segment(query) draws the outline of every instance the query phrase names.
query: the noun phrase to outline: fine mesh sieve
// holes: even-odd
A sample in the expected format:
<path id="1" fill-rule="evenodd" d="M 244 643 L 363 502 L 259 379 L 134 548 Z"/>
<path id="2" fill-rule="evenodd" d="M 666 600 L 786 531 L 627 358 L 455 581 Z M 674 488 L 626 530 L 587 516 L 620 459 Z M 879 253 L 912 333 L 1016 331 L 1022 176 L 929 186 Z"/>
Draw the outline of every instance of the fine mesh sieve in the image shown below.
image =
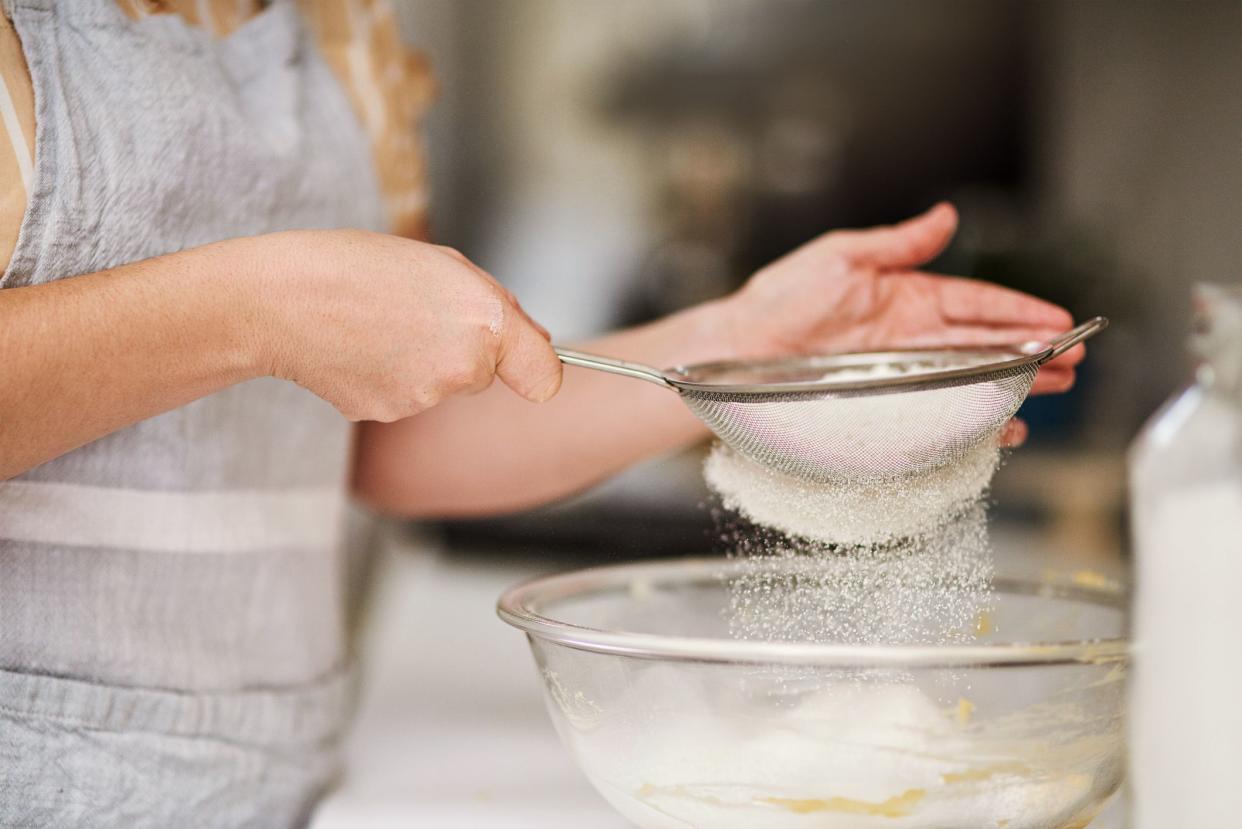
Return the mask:
<path id="1" fill-rule="evenodd" d="M 558 348 L 562 362 L 645 380 L 677 391 L 686 404 L 724 443 L 746 457 L 779 472 L 813 482 L 896 479 L 921 473 L 949 464 L 998 431 L 1016 412 L 1030 391 L 1039 367 L 1106 327 L 1107 319 L 1098 316 L 1049 341 L 1002 346 L 858 353 L 764 361 L 713 362 L 664 370 Z"/>

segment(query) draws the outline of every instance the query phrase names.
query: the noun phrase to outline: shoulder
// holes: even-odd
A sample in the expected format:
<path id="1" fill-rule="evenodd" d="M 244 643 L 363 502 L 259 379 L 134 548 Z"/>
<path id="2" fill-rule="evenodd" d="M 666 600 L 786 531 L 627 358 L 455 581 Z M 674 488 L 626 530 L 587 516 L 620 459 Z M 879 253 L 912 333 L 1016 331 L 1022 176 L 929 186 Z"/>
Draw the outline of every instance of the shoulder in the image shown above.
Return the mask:
<path id="1" fill-rule="evenodd" d="M 7 16 L 0 14 L 0 273 L 6 268 L 13 251 L 26 207 L 28 190 L 33 169 L 35 115 L 32 83 L 18 36 Z"/>

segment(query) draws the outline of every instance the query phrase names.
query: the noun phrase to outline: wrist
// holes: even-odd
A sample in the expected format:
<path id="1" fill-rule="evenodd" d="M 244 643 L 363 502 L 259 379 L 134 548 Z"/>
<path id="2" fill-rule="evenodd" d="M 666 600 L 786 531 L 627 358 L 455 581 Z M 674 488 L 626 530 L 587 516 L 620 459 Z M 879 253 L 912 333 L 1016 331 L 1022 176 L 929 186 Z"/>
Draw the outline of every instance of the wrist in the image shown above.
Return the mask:
<path id="1" fill-rule="evenodd" d="M 213 246 L 217 261 L 212 264 L 211 290 L 218 304 L 217 331 L 220 335 L 219 346 L 226 370 L 235 374 L 237 381 L 281 374 L 282 352 L 287 340 L 288 293 L 284 263 L 289 258 L 272 249 L 281 244 L 274 234 L 226 241 Z"/>
<path id="2" fill-rule="evenodd" d="M 773 348 L 762 336 L 761 328 L 750 309 L 746 297 L 737 292 L 718 299 L 707 302 L 684 311 L 694 344 L 695 361 L 761 359 L 772 355 Z"/>

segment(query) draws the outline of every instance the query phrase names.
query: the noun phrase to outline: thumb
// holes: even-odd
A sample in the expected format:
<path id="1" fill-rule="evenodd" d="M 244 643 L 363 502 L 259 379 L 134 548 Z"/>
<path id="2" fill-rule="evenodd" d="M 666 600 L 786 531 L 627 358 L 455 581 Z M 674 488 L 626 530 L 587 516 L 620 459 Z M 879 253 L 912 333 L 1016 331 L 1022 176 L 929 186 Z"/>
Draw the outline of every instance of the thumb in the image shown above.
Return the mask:
<path id="1" fill-rule="evenodd" d="M 957 229 L 958 217 L 956 209 L 947 202 L 940 202 L 923 213 L 894 225 L 860 230 L 849 230 L 832 233 L 825 238 L 854 263 L 870 265 L 879 268 L 913 268 L 925 264 L 944 250 Z"/>
<path id="2" fill-rule="evenodd" d="M 562 378 L 562 365 L 543 331 L 521 311 L 519 306 L 505 303 L 496 373 L 513 391 L 533 402 L 543 402 L 554 396 L 559 390 Z"/>

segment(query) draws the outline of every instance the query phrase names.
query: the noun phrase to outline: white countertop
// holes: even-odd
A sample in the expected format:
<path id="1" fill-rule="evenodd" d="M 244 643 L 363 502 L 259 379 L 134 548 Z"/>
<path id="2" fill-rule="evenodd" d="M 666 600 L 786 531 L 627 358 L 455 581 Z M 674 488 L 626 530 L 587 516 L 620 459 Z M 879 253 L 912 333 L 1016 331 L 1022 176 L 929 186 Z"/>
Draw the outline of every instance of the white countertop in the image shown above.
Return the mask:
<path id="1" fill-rule="evenodd" d="M 523 637 L 496 618 L 493 604 L 504 587 L 548 568 L 547 564 L 482 565 L 472 561 L 455 561 L 430 546 L 383 544 L 363 654 L 365 684 L 358 718 L 347 748 L 347 780 L 319 807 L 311 829 L 383 829 L 412 826 L 511 829 L 515 827 L 617 829 L 629 826 L 592 789 L 559 742 L 544 707 L 534 665 Z M 1093 829 L 1115 829 L 1122 824 L 1117 805 L 1091 824 Z"/>

